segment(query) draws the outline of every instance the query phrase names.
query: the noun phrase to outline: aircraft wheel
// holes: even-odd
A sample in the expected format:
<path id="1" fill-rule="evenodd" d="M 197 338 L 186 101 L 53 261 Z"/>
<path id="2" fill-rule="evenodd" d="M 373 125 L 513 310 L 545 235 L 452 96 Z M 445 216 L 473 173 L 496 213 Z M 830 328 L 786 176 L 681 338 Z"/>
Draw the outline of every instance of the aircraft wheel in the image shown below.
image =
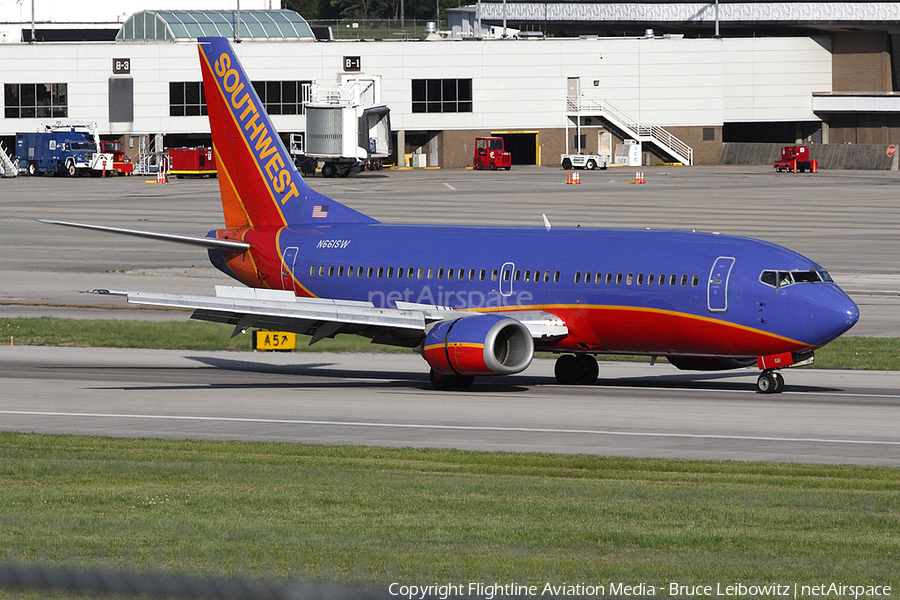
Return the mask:
<path id="1" fill-rule="evenodd" d="M 576 357 L 577 365 L 577 383 L 584 385 L 592 385 L 597 381 L 599 374 L 599 366 L 597 360 L 593 355 L 585 354 L 581 354 Z"/>
<path id="2" fill-rule="evenodd" d="M 474 384 L 474 376 L 449 375 L 445 375 L 436 371 L 431 368 L 430 375 L 430 380 L 433 387 L 438 390 L 463 389 L 468 389 Z"/>
<path id="3" fill-rule="evenodd" d="M 562 385 L 574 385 L 577 380 L 577 358 L 573 355 L 567 354 L 559 357 L 556 362 L 554 370 L 555 377 L 558 383 Z"/>
<path id="4" fill-rule="evenodd" d="M 438 372 L 431 368 L 430 375 L 430 380 L 433 387 L 437 390 L 441 390 L 450 389 L 451 385 L 451 377 Z"/>
<path id="5" fill-rule="evenodd" d="M 780 374 L 771 372 L 764 372 L 759 377 L 757 383 L 757 388 L 760 393 L 767 394 L 776 393 L 782 389 L 784 384 L 783 378 Z M 781 380 L 780 390 L 778 380 Z"/>
<path id="6" fill-rule="evenodd" d="M 779 393 L 783 392 L 785 385 L 785 381 L 783 376 L 778 372 L 771 373 L 775 380 L 775 389 L 773 393 Z"/>

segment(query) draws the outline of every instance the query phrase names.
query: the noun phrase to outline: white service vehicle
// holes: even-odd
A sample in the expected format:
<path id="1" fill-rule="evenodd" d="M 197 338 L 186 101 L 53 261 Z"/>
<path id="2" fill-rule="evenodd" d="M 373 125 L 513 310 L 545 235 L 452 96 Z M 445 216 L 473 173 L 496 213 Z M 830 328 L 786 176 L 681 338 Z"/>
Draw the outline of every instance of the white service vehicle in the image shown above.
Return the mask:
<path id="1" fill-rule="evenodd" d="M 561 164 L 563 169 L 584 169 L 588 170 L 601 169 L 607 169 L 611 161 L 609 155 L 575 154 L 561 154 Z"/>

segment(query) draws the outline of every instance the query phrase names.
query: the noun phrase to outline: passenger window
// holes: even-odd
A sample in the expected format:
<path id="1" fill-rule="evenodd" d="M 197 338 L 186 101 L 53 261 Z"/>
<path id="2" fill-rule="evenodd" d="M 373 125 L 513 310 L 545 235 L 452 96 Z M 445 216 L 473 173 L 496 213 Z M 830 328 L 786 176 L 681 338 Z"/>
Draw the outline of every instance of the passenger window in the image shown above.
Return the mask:
<path id="1" fill-rule="evenodd" d="M 521 271 L 516 269 L 514 279 L 516 282 L 520 281 L 520 279 Z"/>
<path id="2" fill-rule="evenodd" d="M 543 278 L 543 282 L 545 283 L 549 283 L 550 279 L 550 272 L 548 271 L 544 271 Z"/>
<path id="3" fill-rule="evenodd" d="M 429 268 L 427 272 L 427 279 L 431 280 L 432 279 L 434 274 L 434 270 L 433 268 Z"/>
<path id="4" fill-rule="evenodd" d="M 527 269 L 524 273 L 524 281 L 526 282 L 530 282 L 530 271 L 528 270 Z"/>
<path id="5" fill-rule="evenodd" d="M 387 278 L 393 278 L 393 276 L 394 268 L 389 266 L 387 274 Z"/>
<path id="6" fill-rule="evenodd" d="M 612 282 L 612 275 L 614 275 L 610 272 L 606 274 L 606 278 L 605 281 L 606 285 L 610 285 Z"/>
<path id="7" fill-rule="evenodd" d="M 623 275 L 622 273 L 618 273 L 616 277 L 616 285 L 621 285 L 623 280 Z"/>
<path id="8" fill-rule="evenodd" d="M 592 276 L 592 272 L 586 272 L 584 276 L 584 283 L 587 284 L 591 283 Z"/>
<path id="9" fill-rule="evenodd" d="M 377 277 L 378 278 L 383 278 L 384 272 L 384 267 L 380 266 L 379 268 L 378 266 Z"/>
<path id="10" fill-rule="evenodd" d="M 485 269 L 481 269 L 479 275 L 479 280 L 484 281 L 486 277 L 486 271 Z"/>
<path id="11" fill-rule="evenodd" d="M 651 273 L 651 274 L 648 275 L 648 278 L 647 285 L 650 286 L 654 285 L 655 275 Z"/>
<path id="12" fill-rule="evenodd" d="M 370 266 L 367 270 L 367 278 L 372 278 L 374 273 L 374 267 Z"/>
<path id="13" fill-rule="evenodd" d="M 658 284 L 661 286 L 665 285 L 666 278 L 664 274 L 661 274 L 659 275 Z"/>
<path id="14" fill-rule="evenodd" d="M 315 272 L 316 270 L 315 265 L 311 265 L 310 269 L 310 273 L 309 273 L 311 277 L 315 276 Z"/>
<path id="15" fill-rule="evenodd" d="M 455 270 L 451 268 L 447 270 L 447 279 L 449 280 L 453 280 L 454 278 L 454 276 Z"/>
<path id="16" fill-rule="evenodd" d="M 359 266 L 357 269 L 357 277 L 362 279 L 364 271 L 364 267 L 363 266 Z"/>
<path id="17" fill-rule="evenodd" d="M 626 285 L 632 285 L 634 277 L 635 276 L 631 273 L 627 274 Z"/>
<path id="18" fill-rule="evenodd" d="M 640 286 L 643 284 L 643 274 L 638 274 L 637 279 L 637 285 Z"/>
<path id="19" fill-rule="evenodd" d="M 407 273 L 407 277 L 408 279 L 412 279 L 414 277 L 415 269 L 416 268 L 410 267 L 409 266 Z"/>
<path id="20" fill-rule="evenodd" d="M 320 265 L 319 268 L 319 276 L 324 276 L 325 274 L 325 267 L 324 265 Z"/>
<path id="21" fill-rule="evenodd" d="M 603 275 L 601 272 L 597 272 L 595 278 L 595 284 L 601 284 L 603 280 Z"/>
<path id="22" fill-rule="evenodd" d="M 354 275 L 354 267 L 351 266 L 347 268 L 347 277 L 353 277 Z"/>
<path id="23" fill-rule="evenodd" d="M 688 276 L 686 275 L 682 275 L 681 282 L 681 286 L 684 287 L 687 285 L 688 280 Z"/>
<path id="24" fill-rule="evenodd" d="M 580 284 L 581 276 L 581 272 L 576 272 L 574 276 L 574 283 L 578 284 L 579 282 Z"/>
<path id="25" fill-rule="evenodd" d="M 404 276 L 404 268 L 400 267 L 396 270 L 398 280 L 399 279 L 402 279 Z"/>
<path id="26" fill-rule="evenodd" d="M 553 278 L 554 283 L 558 283 L 560 280 L 560 273 L 559 271 L 555 271 L 554 274 L 554 280 Z"/>
<path id="27" fill-rule="evenodd" d="M 417 271 L 417 279 L 422 279 L 424 275 L 424 268 L 419 267 Z"/>
<path id="28" fill-rule="evenodd" d="M 470 281 L 474 281 L 475 280 L 475 276 L 476 270 L 474 269 L 470 269 L 469 272 L 469 279 Z"/>
<path id="29" fill-rule="evenodd" d="M 676 286 L 677 282 L 677 275 L 673 274 L 670 277 L 669 281 L 669 285 L 672 286 Z"/>
<path id="30" fill-rule="evenodd" d="M 344 272 L 344 268 L 343 266 L 339 266 L 338 268 L 337 277 L 342 277 Z"/>
<path id="31" fill-rule="evenodd" d="M 493 281 L 497 281 L 498 277 L 498 272 L 495 268 L 493 271 L 492 269 L 491 280 Z"/>
<path id="32" fill-rule="evenodd" d="M 694 275 L 692 279 L 692 284 L 691 282 L 692 287 L 698 287 L 699 283 L 699 275 Z"/>
<path id="33" fill-rule="evenodd" d="M 438 277 L 436 277 L 440 280 L 442 280 L 444 276 L 444 268 L 439 268 L 438 271 Z"/>

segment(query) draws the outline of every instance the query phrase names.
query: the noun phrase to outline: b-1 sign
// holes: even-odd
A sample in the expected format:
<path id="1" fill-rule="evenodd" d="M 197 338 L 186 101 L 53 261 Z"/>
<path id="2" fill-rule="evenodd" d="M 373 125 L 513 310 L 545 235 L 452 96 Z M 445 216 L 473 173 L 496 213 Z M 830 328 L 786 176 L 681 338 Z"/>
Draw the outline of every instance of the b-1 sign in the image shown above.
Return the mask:
<path id="1" fill-rule="evenodd" d="M 344 56 L 343 61 L 344 71 L 361 71 L 361 56 Z"/>
<path id="2" fill-rule="evenodd" d="M 256 350 L 263 351 L 292 351 L 296 349 L 296 334 L 291 332 L 283 332 L 254 330 L 252 334 L 253 338 L 252 348 Z"/>

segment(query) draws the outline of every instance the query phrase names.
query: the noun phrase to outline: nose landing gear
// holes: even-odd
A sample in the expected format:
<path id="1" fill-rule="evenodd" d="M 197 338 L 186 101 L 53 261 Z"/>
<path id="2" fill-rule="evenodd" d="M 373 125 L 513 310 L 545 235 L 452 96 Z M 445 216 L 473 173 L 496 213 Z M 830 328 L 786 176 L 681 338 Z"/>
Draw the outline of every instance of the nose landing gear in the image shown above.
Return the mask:
<path id="1" fill-rule="evenodd" d="M 760 375 L 757 382 L 757 388 L 760 393 L 768 394 L 773 393 L 780 393 L 783 391 L 785 384 L 784 377 L 777 371 L 766 370 Z"/>

